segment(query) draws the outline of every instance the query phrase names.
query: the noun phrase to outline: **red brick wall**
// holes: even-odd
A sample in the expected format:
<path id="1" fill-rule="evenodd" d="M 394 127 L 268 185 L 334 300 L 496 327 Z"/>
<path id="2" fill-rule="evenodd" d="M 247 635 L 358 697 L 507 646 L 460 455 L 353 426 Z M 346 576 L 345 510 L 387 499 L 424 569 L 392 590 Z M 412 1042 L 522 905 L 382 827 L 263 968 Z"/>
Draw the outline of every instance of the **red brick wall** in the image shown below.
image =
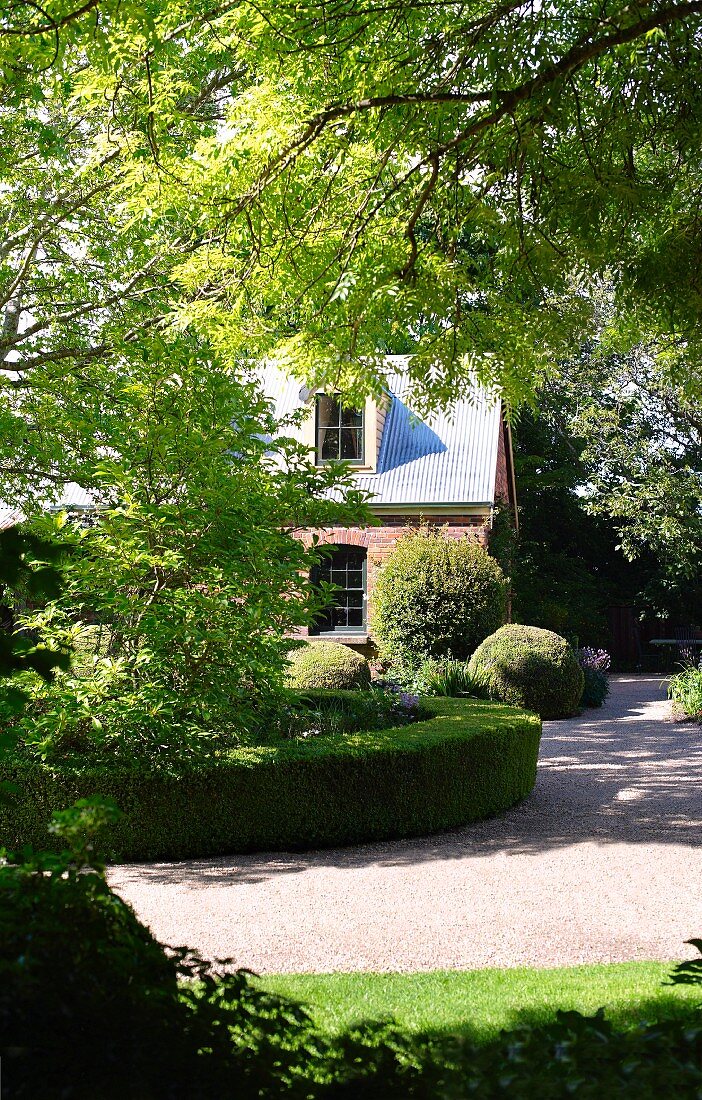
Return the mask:
<path id="1" fill-rule="evenodd" d="M 398 538 L 409 529 L 419 526 L 420 516 L 380 516 L 379 525 L 371 528 L 328 528 L 305 532 L 300 536 L 308 546 L 316 533 L 320 542 L 342 545 L 359 545 L 367 548 L 367 572 L 368 594 L 370 601 L 379 566 L 391 550 Z M 444 530 L 447 536 L 453 538 L 469 537 L 476 538 L 482 545 L 487 546 L 489 530 L 489 516 L 485 515 L 466 515 L 421 517 L 422 524 Z M 300 636 L 305 636 L 307 631 L 303 630 Z"/>

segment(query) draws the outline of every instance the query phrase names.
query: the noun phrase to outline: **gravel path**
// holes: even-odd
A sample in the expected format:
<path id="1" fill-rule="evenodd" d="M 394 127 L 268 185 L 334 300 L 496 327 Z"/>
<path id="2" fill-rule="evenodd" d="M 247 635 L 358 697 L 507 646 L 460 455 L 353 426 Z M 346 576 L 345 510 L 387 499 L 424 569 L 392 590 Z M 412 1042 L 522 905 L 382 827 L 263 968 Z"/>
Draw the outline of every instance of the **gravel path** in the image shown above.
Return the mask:
<path id="1" fill-rule="evenodd" d="M 672 721 L 660 677 L 616 677 L 606 707 L 570 721 L 545 723 L 537 785 L 529 799 L 502 817 L 434 837 L 299 854 L 259 854 L 180 863 L 114 867 L 109 879 L 163 942 L 193 946 L 209 958 L 227 958 L 260 972 L 393 971 L 457 968 L 572 965 L 578 963 L 690 957 L 683 940 L 702 935 L 702 737 L 699 727 Z"/>

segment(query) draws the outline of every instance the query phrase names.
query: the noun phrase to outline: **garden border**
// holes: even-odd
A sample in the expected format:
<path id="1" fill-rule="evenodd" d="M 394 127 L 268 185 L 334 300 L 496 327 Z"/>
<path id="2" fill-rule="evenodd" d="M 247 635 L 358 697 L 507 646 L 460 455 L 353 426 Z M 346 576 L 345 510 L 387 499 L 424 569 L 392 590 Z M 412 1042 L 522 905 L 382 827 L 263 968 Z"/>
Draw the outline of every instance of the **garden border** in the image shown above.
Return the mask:
<path id="1" fill-rule="evenodd" d="M 226 759 L 174 775 L 122 767 L 103 768 L 87 767 L 79 772 L 25 762 L 1 768 L 0 777 L 12 780 L 20 789 L 16 796 L 0 805 L 0 841 L 11 849 L 27 845 L 47 847 L 46 825 L 53 811 L 96 794 L 114 799 L 125 813 L 106 838 L 107 855 L 123 861 L 172 860 L 253 851 L 337 846 L 432 833 L 496 815 L 527 796 L 534 786 L 542 723 L 536 715 L 492 702 L 444 698 L 422 700 L 430 718 L 399 728 L 331 736 L 232 751 Z"/>

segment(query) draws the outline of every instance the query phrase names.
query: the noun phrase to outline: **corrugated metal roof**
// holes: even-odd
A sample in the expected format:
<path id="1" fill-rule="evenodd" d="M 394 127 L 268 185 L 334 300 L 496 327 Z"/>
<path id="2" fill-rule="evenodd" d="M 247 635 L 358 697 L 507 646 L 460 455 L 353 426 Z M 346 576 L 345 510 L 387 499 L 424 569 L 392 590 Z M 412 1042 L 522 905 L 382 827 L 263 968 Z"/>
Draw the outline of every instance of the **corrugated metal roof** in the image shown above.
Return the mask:
<path id="1" fill-rule="evenodd" d="M 42 502 L 42 508 L 50 512 L 90 509 L 94 506 L 94 498 L 91 494 L 76 483 L 67 483 L 63 488 L 57 500 Z M 0 501 L 0 529 L 5 529 L 21 522 L 26 518 L 22 511 Z"/>
<path id="2" fill-rule="evenodd" d="M 392 371 L 388 376 L 387 384 L 390 401 L 383 432 L 376 473 L 358 473 L 354 479 L 358 487 L 373 494 L 372 504 L 377 507 L 422 505 L 427 506 L 494 504 L 498 445 L 501 422 L 500 402 L 477 387 L 466 391 L 465 397 L 454 401 L 449 408 L 422 418 L 414 411 L 409 378 L 402 369 L 403 357 L 388 357 Z M 307 392 L 299 384 L 268 365 L 262 373 L 264 392 L 275 405 L 275 413 L 278 418 L 288 415 L 303 404 Z"/>
<path id="3" fill-rule="evenodd" d="M 406 361 L 403 357 L 389 355 L 387 385 L 390 402 L 385 421 L 376 473 L 357 473 L 353 479 L 358 487 L 372 494 L 372 504 L 379 508 L 394 506 L 467 506 L 494 504 L 498 443 L 501 424 L 500 402 L 477 387 L 467 390 L 464 397 L 453 402 L 449 408 L 422 418 L 413 409 L 410 382 L 403 366 Z M 269 363 L 260 372 L 263 392 L 273 405 L 276 419 L 281 420 L 305 404 L 310 391 Z M 46 510 L 87 509 L 95 506 L 95 497 L 74 482 L 64 487 L 58 501 L 45 503 Z M 19 510 L 0 501 L 0 529 L 21 521 L 23 517 Z"/>

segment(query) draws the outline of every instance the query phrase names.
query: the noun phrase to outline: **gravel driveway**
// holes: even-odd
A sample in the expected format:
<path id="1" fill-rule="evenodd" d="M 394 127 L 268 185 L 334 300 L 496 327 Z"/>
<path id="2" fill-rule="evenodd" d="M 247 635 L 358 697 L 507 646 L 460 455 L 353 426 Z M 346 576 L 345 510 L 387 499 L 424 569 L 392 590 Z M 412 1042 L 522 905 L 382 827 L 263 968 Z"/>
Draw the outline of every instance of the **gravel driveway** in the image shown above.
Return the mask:
<path id="1" fill-rule="evenodd" d="M 615 677 L 606 706 L 574 720 L 545 723 L 537 785 L 529 799 L 500 818 L 434 837 L 299 854 L 273 853 L 166 864 L 118 866 L 110 872 L 110 881 L 164 943 L 194 946 L 207 957 L 232 958 L 236 964 L 262 972 L 389 971 L 542 965 L 690 957 L 683 940 L 702 935 L 702 731 L 696 726 L 672 721 L 660 677 Z"/>

